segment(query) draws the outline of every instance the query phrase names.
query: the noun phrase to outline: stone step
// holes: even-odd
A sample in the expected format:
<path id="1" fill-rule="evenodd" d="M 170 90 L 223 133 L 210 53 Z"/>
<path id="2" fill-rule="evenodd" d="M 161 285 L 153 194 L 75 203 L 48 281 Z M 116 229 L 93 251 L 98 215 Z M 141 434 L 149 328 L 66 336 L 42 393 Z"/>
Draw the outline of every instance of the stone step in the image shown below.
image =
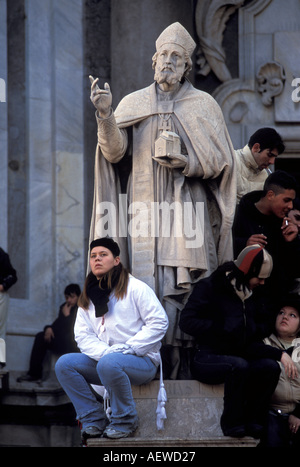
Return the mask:
<path id="1" fill-rule="evenodd" d="M 196 439 L 154 438 L 149 439 L 133 437 L 134 438 L 125 438 L 118 440 L 111 440 L 103 438 L 97 438 L 87 440 L 87 447 L 115 448 L 139 448 L 143 447 L 154 448 L 162 448 L 171 447 L 175 449 L 184 448 L 213 447 L 257 447 L 258 441 L 250 437 L 240 438 L 233 438 L 222 436 L 223 437 L 201 438 Z"/>
<path id="2" fill-rule="evenodd" d="M 140 422 L 138 428 L 132 437 L 115 440 L 101 438 L 88 440 L 87 445 L 91 447 L 145 447 L 150 446 L 175 447 L 238 446 L 257 446 L 257 441 L 250 437 L 238 439 L 224 436 L 220 426 L 220 418 L 223 408 L 224 385 L 206 385 L 194 380 L 174 381 L 164 381 L 168 399 L 165 406 L 167 418 L 164 422 L 164 430 L 158 430 L 156 424 L 157 395 L 159 390 L 159 381 L 155 380 L 146 385 L 138 386 L 132 388 L 134 400 L 135 400 Z"/>

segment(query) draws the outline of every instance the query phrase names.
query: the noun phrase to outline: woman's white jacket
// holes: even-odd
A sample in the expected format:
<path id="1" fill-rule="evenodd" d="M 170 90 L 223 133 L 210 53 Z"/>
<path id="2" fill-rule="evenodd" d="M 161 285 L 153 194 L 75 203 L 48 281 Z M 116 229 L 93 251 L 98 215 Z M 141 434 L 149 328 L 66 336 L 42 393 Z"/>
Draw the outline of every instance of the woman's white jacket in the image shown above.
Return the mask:
<path id="1" fill-rule="evenodd" d="M 148 356 L 154 363 L 158 365 L 160 361 L 159 350 L 161 346 L 161 342 L 168 328 L 168 319 L 165 311 L 152 289 L 148 285 L 141 281 L 130 275 L 126 297 L 122 299 L 117 300 L 113 292 L 111 295 L 108 303 L 108 312 L 102 317 L 96 317 L 94 305 L 91 301 L 88 310 L 79 307 L 74 329 L 75 339 L 81 352 L 98 361 L 111 346 L 119 344 L 124 344 L 133 350 L 136 355 L 141 356 Z"/>

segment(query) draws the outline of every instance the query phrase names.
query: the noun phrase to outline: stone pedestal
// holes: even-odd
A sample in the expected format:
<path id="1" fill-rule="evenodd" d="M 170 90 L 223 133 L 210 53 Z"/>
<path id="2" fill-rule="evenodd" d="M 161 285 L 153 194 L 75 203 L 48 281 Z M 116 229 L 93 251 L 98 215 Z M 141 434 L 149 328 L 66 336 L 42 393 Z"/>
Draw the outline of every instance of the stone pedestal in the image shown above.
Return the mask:
<path id="1" fill-rule="evenodd" d="M 250 437 L 238 439 L 223 436 L 220 426 L 220 419 L 223 408 L 223 398 L 224 392 L 223 385 L 206 385 L 193 380 L 169 381 L 164 382 L 168 399 L 165 406 L 167 417 L 165 421 L 163 430 L 157 431 L 156 420 L 157 398 L 160 382 L 156 380 L 146 385 L 133 387 L 133 394 L 139 417 L 139 427 L 131 437 L 118 440 L 102 438 L 88 440 L 87 447 L 103 447 L 102 453 L 114 451 L 111 448 L 121 448 L 118 452 L 125 452 L 127 448 L 148 448 L 154 452 L 154 448 L 164 449 L 170 447 L 172 452 L 188 447 L 190 451 L 197 447 L 256 447 L 258 442 Z M 11 372 L 9 389 L 4 392 L 1 399 L 2 408 L 0 420 L 0 446 L 32 446 L 49 447 L 60 446 L 71 447 L 80 446 L 80 430 L 76 421 L 76 414 L 67 396 L 59 384 L 54 373 L 50 371 L 48 378 L 38 383 L 17 383 L 18 373 Z"/>
<path id="2" fill-rule="evenodd" d="M 223 407 L 223 400 L 224 390 L 223 385 L 212 386 L 203 384 L 193 380 L 183 381 L 164 381 L 168 399 L 165 406 L 167 415 L 164 425 L 164 430 L 157 431 L 156 422 L 157 396 L 159 388 L 159 381 L 152 381 L 150 384 L 138 387 L 133 387 L 133 394 L 136 404 L 140 422 L 139 427 L 132 437 L 117 440 L 102 438 L 88 440 L 88 446 L 93 447 L 172 447 L 176 448 L 183 447 L 197 447 L 256 446 L 258 441 L 251 438 L 236 439 L 223 436 L 219 421 Z"/>

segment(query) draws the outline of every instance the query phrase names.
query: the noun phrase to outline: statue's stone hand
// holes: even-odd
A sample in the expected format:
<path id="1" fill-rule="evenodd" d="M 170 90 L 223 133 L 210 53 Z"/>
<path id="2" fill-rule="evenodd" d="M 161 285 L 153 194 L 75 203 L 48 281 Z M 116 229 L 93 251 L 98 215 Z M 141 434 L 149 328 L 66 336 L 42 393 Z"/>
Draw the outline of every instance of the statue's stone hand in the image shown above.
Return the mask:
<path id="1" fill-rule="evenodd" d="M 178 168 L 177 169 L 185 167 L 188 161 L 188 160 L 187 156 L 180 154 L 169 154 L 169 153 L 164 156 L 158 157 L 160 156 L 153 156 L 153 159 L 161 165 L 172 169 Z"/>
<path id="2" fill-rule="evenodd" d="M 98 83 L 99 78 L 94 79 L 90 74 L 89 78 L 91 83 L 91 93 L 90 98 L 93 104 L 97 110 L 100 117 L 102 118 L 106 118 L 111 114 L 112 96 L 108 82 L 104 84 L 104 89 L 100 89 L 97 83 Z"/>

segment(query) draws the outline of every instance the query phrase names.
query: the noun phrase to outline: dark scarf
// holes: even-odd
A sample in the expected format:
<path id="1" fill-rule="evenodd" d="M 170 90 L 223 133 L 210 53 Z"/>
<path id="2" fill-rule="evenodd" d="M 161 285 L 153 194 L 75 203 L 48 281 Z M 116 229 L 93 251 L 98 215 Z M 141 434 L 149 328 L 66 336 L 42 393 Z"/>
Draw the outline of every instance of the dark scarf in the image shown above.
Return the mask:
<path id="1" fill-rule="evenodd" d="M 104 315 L 108 310 L 108 306 L 109 296 L 112 290 L 117 283 L 119 275 L 119 269 L 120 268 L 116 267 L 112 275 L 112 288 L 109 288 L 107 283 L 108 281 L 107 276 L 104 276 L 101 281 L 101 287 L 100 287 L 99 281 L 94 274 L 90 272 L 87 279 L 86 292 L 89 298 L 93 303 L 95 307 L 95 316 L 100 317 Z"/>

